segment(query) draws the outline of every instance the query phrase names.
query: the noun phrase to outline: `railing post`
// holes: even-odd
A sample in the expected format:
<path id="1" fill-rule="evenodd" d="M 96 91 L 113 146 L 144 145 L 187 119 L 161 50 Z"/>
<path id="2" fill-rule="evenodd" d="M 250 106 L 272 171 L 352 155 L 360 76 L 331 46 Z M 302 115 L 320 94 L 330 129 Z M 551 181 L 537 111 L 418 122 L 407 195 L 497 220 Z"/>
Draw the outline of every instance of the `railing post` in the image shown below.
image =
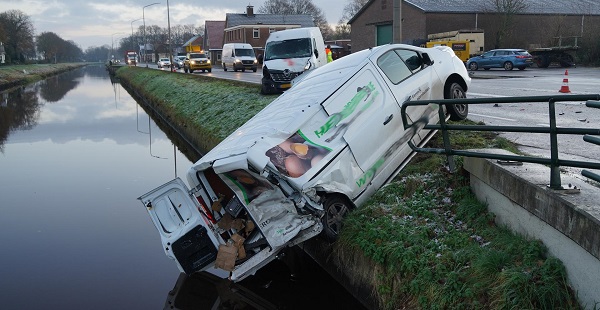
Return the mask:
<path id="1" fill-rule="evenodd" d="M 559 161 L 558 156 L 557 127 L 556 129 L 555 103 L 555 101 L 552 97 L 549 101 L 550 134 L 551 158 L 550 170 L 551 168 L 550 183 L 550 188 L 557 190 L 562 189 L 559 166 L 558 161 Z"/>
<path id="2" fill-rule="evenodd" d="M 445 120 L 445 115 L 444 110 L 442 105 L 438 105 L 438 110 L 440 121 L 440 125 L 442 133 L 444 148 L 446 152 L 448 164 L 448 168 L 450 172 L 454 173 L 456 170 L 456 166 L 454 160 L 454 156 L 450 153 L 452 150 L 450 143 L 449 134 Z"/>

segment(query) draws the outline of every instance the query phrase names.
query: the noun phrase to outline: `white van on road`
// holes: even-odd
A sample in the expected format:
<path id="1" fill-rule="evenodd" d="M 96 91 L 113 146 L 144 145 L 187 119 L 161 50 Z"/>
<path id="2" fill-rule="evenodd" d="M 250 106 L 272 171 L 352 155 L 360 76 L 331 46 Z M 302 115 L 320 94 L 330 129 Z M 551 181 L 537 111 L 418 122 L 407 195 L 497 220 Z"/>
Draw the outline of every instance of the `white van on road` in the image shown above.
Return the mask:
<path id="1" fill-rule="evenodd" d="M 261 83 L 261 93 L 265 94 L 272 93 L 280 93 L 291 87 L 291 81 L 298 76 L 308 70 L 315 69 L 326 64 L 327 62 L 324 43 L 322 35 L 318 27 L 310 27 L 306 28 L 298 28 L 279 31 L 271 33 L 266 42 L 263 63 L 263 77 Z"/>
<path id="2" fill-rule="evenodd" d="M 256 72 L 258 67 L 258 62 L 253 49 L 251 45 L 246 43 L 228 43 L 224 44 L 222 52 L 222 66 L 224 71 L 228 71 L 228 68 L 232 68 L 236 72 L 240 69 L 243 73 L 247 69 Z"/>
<path id="3" fill-rule="evenodd" d="M 419 127 L 427 120 L 433 124 L 439 120 L 437 105 L 410 107 L 406 111 L 409 129 L 405 129 L 400 109 L 406 100 L 447 99 L 464 98 L 471 80 L 463 63 L 449 47 L 421 48 L 408 45 L 397 44 L 379 46 L 351 54 L 305 74 L 302 79 L 207 153 L 188 170 L 187 179 L 190 189 L 179 177 L 140 197 L 161 237 L 162 249 L 177 265 L 180 270 L 188 274 L 199 271 L 229 271 L 225 276 L 234 281 L 239 281 L 252 274 L 274 259 L 285 249 L 321 234 L 328 239 L 334 240 L 339 233 L 344 215 L 354 208 L 359 207 L 381 187 L 392 179 L 409 161 L 413 153 L 407 142 L 422 146 L 434 132 Z M 448 105 L 446 111 L 452 119 L 465 119 L 468 113 L 467 105 Z"/>

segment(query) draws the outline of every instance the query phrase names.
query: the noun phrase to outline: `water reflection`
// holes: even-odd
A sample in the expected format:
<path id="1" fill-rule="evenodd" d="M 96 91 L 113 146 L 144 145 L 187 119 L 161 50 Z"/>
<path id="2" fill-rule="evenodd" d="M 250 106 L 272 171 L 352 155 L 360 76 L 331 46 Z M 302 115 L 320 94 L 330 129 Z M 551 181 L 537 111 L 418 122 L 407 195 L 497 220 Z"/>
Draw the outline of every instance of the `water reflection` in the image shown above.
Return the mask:
<path id="1" fill-rule="evenodd" d="M 209 273 L 202 272 L 200 273 L 195 273 L 189 276 L 183 273 L 181 273 L 173 289 L 168 294 L 165 304 L 164 309 L 176 309 L 178 310 L 193 309 L 271 309 L 275 310 L 277 307 L 253 292 L 242 285 L 233 283 L 228 280 L 220 278 Z"/>
<path id="2" fill-rule="evenodd" d="M 84 71 L 80 70 L 75 70 L 63 73 L 59 75 L 50 77 L 43 81 L 39 82 L 40 87 L 39 91 L 41 98 L 48 102 L 57 102 L 63 99 L 66 94 L 70 91 L 74 89 L 80 84 L 80 80 L 84 75 Z"/>
<path id="3" fill-rule="evenodd" d="M 19 130 L 29 130 L 37 125 L 38 113 L 40 106 L 38 99 L 39 83 L 33 85 L 19 88 L 10 92 L 2 92 L 2 102 L 0 105 L 0 152 L 4 153 L 4 144 L 12 131 Z"/>

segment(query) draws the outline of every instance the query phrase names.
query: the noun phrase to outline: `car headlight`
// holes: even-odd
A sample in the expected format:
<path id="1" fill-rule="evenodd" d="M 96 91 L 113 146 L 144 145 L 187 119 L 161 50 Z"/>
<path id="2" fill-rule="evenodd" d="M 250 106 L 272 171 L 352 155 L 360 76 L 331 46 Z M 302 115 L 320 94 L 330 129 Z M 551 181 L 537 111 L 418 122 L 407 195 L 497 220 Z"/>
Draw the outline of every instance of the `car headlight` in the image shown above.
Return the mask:
<path id="1" fill-rule="evenodd" d="M 210 64 L 212 62 L 209 60 L 207 60 L 207 63 Z"/>
<path id="2" fill-rule="evenodd" d="M 304 67 L 304 69 L 305 71 L 310 69 L 312 65 L 309 59 Z"/>
<path id="3" fill-rule="evenodd" d="M 193 61 L 190 61 L 191 64 L 195 64 L 196 62 L 192 60 Z"/>

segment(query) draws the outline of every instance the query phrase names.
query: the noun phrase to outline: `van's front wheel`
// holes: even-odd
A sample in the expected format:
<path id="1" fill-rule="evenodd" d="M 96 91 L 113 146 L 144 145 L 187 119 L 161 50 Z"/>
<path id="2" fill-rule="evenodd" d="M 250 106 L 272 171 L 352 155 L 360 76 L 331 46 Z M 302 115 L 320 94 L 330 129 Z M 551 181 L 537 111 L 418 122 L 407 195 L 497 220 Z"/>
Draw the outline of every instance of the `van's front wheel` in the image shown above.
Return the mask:
<path id="1" fill-rule="evenodd" d="M 468 104 L 448 104 L 447 109 L 450 115 L 450 119 L 456 121 L 463 120 L 467 118 L 468 114 Z M 446 90 L 445 99 L 462 99 L 466 98 L 466 94 L 462 87 L 459 83 L 452 82 Z"/>
<path id="2" fill-rule="evenodd" d="M 323 229 L 323 233 L 326 239 L 330 242 L 336 241 L 338 237 L 342 227 L 343 220 L 348 213 L 352 210 L 353 206 L 346 197 L 338 194 L 333 195 L 326 195 L 323 205 L 325 213 L 322 218 Z"/>

